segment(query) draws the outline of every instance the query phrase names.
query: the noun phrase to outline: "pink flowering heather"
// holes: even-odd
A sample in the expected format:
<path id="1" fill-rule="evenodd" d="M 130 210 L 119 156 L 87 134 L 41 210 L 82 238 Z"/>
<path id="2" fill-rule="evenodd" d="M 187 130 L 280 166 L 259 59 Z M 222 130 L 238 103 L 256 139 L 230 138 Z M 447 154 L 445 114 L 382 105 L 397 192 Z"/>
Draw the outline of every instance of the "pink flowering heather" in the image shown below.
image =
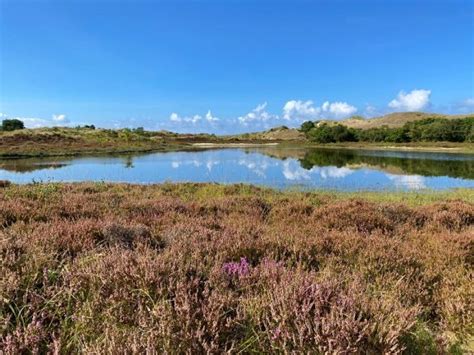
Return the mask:
<path id="1" fill-rule="evenodd" d="M 278 354 L 395 354 L 472 353 L 474 315 L 472 278 L 474 234 L 474 193 L 433 195 L 426 199 L 417 195 L 416 204 L 368 201 L 363 193 L 357 198 L 318 193 L 280 192 L 239 185 L 172 184 L 149 186 L 81 183 L 71 184 L 0 185 L 0 354 L 138 353 L 201 354 L 273 353 Z"/>
<path id="2" fill-rule="evenodd" d="M 245 257 L 241 257 L 240 262 L 232 262 L 224 263 L 223 268 L 223 270 L 227 275 L 240 277 L 248 275 L 250 271 L 250 265 Z"/>

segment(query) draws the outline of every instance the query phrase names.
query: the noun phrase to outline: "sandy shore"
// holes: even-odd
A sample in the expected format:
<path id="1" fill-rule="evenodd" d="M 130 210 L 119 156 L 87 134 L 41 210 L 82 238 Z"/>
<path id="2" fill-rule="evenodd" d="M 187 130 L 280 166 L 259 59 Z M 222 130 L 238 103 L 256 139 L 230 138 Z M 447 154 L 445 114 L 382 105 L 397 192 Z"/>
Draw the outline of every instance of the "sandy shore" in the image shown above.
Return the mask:
<path id="1" fill-rule="evenodd" d="M 194 143 L 191 145 L 198 147 L 251 147 L 270 146 L 275 146 L 279 144 L 280 143 L 274 142 L 270 143 Z"/>

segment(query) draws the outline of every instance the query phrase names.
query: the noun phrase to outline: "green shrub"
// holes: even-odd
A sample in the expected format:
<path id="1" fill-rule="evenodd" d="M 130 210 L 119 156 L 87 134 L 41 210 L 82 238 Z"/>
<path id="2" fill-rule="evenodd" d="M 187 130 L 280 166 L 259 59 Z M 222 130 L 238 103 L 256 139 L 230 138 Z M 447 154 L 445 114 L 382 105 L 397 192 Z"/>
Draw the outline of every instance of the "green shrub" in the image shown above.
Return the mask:
<path id="1" fill-rule="evenodd" d="M 332 126 L 324 123 L 314 127 L 307 132 L 307 136 L 313 141 L 320 143 L 331 143 L 349 141 L 356 141 L 356 137 L 354 129 L 339 124 Z"/>
<path id="2" fill-rule="evenodd" d="M 356 129 L 347 127 L 339 124 L 331 125 L 324 123 L 316 126 L 313 122 L 306 122 L 301 126 L 300 130 L 305 133 L 309 140 L 319 143 L 328 143 L 354 141 L 367 142 L 392 142 L 396 143 L 413 142 L 420 142 L 424 141 L 433 142 L 443 141 L 450 142 L 474 142 L 474 117 L 469 117 L 460 119 L 427 118 L 419 121 L 405 123 L 402 127 L 394 128 L 390 128 L 386 126 L 376 128 L 364 129 Z"/>
<path id="3" fill-rule="evenodd" d="M 2 123 L 1 130 L 6 131 L 12 131 L 16 130 L 23 129 L 25 128 L 24 124 L 21 120 L 15 119 L 6 119 L 2 121 Z"/>
<path id="4" fill-rule="evenodd" d="M 310 121 L 306 121 L 304 122 L 303 122 L 300 128 L 300 131 L 306 133 L 310 131 L 311 129 L 315 127 L 315 126 L 314 122 Z"/>

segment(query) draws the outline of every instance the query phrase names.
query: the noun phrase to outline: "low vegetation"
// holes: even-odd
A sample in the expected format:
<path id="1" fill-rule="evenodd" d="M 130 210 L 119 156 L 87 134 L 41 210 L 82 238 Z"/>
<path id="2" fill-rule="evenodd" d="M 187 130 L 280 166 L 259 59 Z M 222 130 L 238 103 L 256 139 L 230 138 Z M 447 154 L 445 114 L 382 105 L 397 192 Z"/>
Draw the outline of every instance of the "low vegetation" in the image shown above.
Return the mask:
<path id="1" fill-rule="evenodd" d="M 23 129 L 25 128 L 24 124 L 21 120 L 15 119 L 5 119 L 2 121 L 2 125 L 0 127 L 0 131 L 12 131 L 16 130 Z"/>
<path id="2" fill-rule="evenodd" d="M 197 134 L 193 135 L 179 134 L 166 131 L 146 131 L 142 128 L 125 129 L 98 129 L 91 125 L 72 128 L 60 127 L 48 128 L 15 130 L 11 132 L 0 132 L 0 156 L 9 157 L 24 157 L 33 156 L 66 155 L 109 153 L 142 152 L 177 149 L 184 146 L 189 146 L 194 142 L 211 142 L 215 140 L 215 136 L 207 134 Z"/>
<path id="3" fill-rule="evenodd" d="M 22 186 L 0 183 L 0 349 L 9 354 L 31 352 L 91 353 L 146 352 L 174 353 L 271 352 L 302 353 L 408 353 L 412 354 L 467 353 L 474 351 L 474 314 L 472 278 L 474 234 L 474 196 L 472 190 L 432 193 L 349 194 L 280 192 L 243 185 L 213 185 L 189 184 L 145 186 L 118 184 L 36 184 Z"/>
<path id="4" fill-rule="evenodd" d="M 305 133 L 306 137 L 311 141 L 318 143 L 361 142 L 385 142 L 398 143 L 421 142 L 452 142 L 463 143 L 465 142 L 474 143 L 474 117 L 455 119 L 429 118 L 405 123 L 402 127 L 396 128 L 392 128 L 385 126 L 366 129 L 354 128 L 341 124 L 330 124 L 326 122 L 316 123 L 310 121 L 303 123 L 300 130 Z"/>

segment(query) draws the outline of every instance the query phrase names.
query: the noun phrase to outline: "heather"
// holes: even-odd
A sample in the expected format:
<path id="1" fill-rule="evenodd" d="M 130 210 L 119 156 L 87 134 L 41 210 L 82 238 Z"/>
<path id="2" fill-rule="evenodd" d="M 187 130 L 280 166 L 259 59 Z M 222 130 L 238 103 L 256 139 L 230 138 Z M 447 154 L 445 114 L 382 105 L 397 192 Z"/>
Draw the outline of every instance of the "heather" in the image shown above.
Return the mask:
<path id="1" fill-rule="evenodd" d="M 473 351 L 474 323 L 472 272 L 474 261 L 474 197 L 472 190 L 432 193 L 371 193 L 281 192 L 244 185 L 170 184 L 148 186 L 104 183 L 15 185 L 5 183 L 0 185 L 0 347 L 6 353 L 37 352 L 137 353 L 148 352 L 189 353 L 408 353 L 413 354 L 468 353 Z"/>

